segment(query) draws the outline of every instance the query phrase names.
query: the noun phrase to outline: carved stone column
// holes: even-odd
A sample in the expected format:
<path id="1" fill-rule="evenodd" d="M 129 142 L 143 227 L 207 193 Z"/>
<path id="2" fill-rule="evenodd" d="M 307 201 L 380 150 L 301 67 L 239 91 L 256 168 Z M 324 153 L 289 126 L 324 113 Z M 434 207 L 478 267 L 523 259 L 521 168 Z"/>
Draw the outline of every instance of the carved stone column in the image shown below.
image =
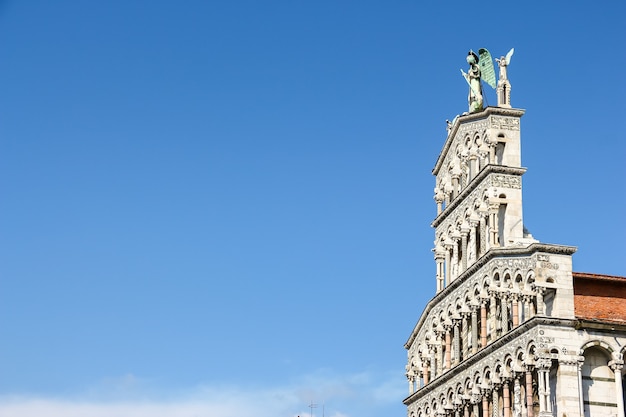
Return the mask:
<path id="1" fill-rule="evenodd" d="M 473 397 L 472 401 L 473 415 L 474 417 L 478 417 L 479 415 L 479 403 L 480 399 L 475 399 L 475 401 Z"/>
<path id="2" fill-rule="evenodd" d="M 503 394 L 502 392 L 503 400 L 503 417 L 511 417 L 510 393 L 509 384 L 510 384 L 510 380 L 508 379 L 504 379 L 502 384 Z"/>
<path id="3" fill-rule="evenodd" d="M 463 312 L 461 322 L 461 333 L 460 344 L 461 342 L 459 361 L 467 358 L 470 354 L 469 347 L 471 335 L 469 335 L 469 328 L 470 312 Z"/>
<path id="4" fill-rule="evenodd" d="M 479 333 L 478 324 L 478 310 L 481 304 L 473 304 L 470 306 L 471 310 L 471 326 L 472 336 L 471 334 L 472 340 L 471 353 L 474 354 L 478 351 L 478 337 Z"/>
<path id="5" fill-rule="evenodd" d="M 541 362 L 540 360 L 537 369 L 538 388 L 539 404 L 539 416 L 541 417 L 546 410 L 546 393 L 545 374 L 545 370 L 541 367 Z"/>
<path id="6" fill-rule="evenodd" d="M 487 344 L 487 309 L 486 305 L 487 303 L 487 299 L 483 298 L 481 301 L 481 349 L 485 347 Z"/>
<path id="7" fill-rule="evenodd" d="M 489 415 L 489 391 L 490 390 L 482 388 L 484 389 L 481 389 L 482 393 L 482 413 L 483 417 L 488 417 Z"/>
<path id="8" fill-rule="evenodd" d="M 409 386 L 409 395 L 413 394 L 414 392 L 415 387 L 414 384 L 415 379 L 414 376 L 407 373 L 407 377 Z"/>
<path id="9" fill-rule="evenodd" d="M 516 328 L 519 324 L 519 296 L 517 293 L 513 293 L 512 296 L 512 314 L 513 328 Z"/>
<path id="10" fill-rule="evenodd" d="M 514 389 L 513 398 L 514 402 L 513 407 L 513 417 L 521 417 L 522 413 L 522 406 L 521 391 L 520 376 L 519 374 L 514 377 Z"/>
<path id="11" fill-rule="evenodd" d="M 470 229 L 468 243 L 468 265 L 472 264 L 477 260 L 478 256 L 477 252 L 476 229 L 479 223 L 478 218 L 474 213 L 469 221 Z M 474 220 L 471 219 L 474 218 Z"/>
<path id="12" fill-rule="evenodd" d="M 438 376 L 442 374 L 443 373 L 444 363 L 442 344 L 442 337 L 445 337 L 442 333 L 441 331 L 437 336 L 436 352 L 437 362 L 437 374 Z"/>
<path id="13" fill-rule="evenodd" d="M 497 293 L 493 290 L 488 291 L 490 298 L 490 312 L 489 323 L 491 332 L 490 342 L 493 342 L 497 337 L 496 322 L 497 324 L 497 304 L 496 297 Z"/>
<path id="14" fill-rule="evenodd" d="M 613 372 L 614 372 L 615 386 L 617 405 L 618 410 L 617 415 L 622 417 L 624 414 L 624 410 L 623 391 L 621 370 L 623 369 L 624 363 L 622 360 L 614 360 L 608 363 Z"/>
<path id="15" fill-rule="evenodd" d="M 437 288 L 437 292 L 441 292 L 444 288 L 444 284 L 445 274 L 444 265 L 446 257 L 446 252 L 442 247 L 438 245 L 435 249 L 436 273 Z"/>
<path id="16" fill-rule="evenodd" d="M 448 286 L 452 280 L 451 275 L 452 271 L 451 264 L 451 252 L 453 248 L 453 241 L 449 237 L 444 241 L 445 253 L 445 286 Z"/>
<path id="17" fill-rule="evenodd" d="M 459 330 L 461 318 L 454 318 L 453 321 L 453 364 L 456 365 L 460 362 L 460 355 L 461 357 L 460 348 L 460 332 Z"/>
<path id="18" fill-rule="evenodd" d="M 580 417 L 584 416 L 584 397 L 583 386 L 582 369 L 584 364 L 584 360 L 585 360 L 584 356 L 579 356 L 577 365 L 578 383 L 578 389 L 579 407 Z"/>
<path id="19" fill-rule="evenodd" d="M 435 188 L 435 194 L 434 199 L 436 203 L 437 207 L 437 214 L 439 215 L 442 211 L 442 206 L 444 201 L 445 195 L 440 188 Z"/>
<path id="20" fill-rule="evenodd" d="M 405 366 L 406 372 L 406 377 L 408 381 L 409 395 L 413 394 L 414 392 L 414 388 L 415 374 L 412 362 L 412 359 L 409 359 L 409 363 Z"/>
<path id="21" fill-rule="evenodd" d="M 429 363 L 430 376 L 430 380 L 434 380 L 438 375 L 438 366 L 437 362 L 436 345 L 435 343 L 429 343 L 430 362 Z"/>
<path id="22" fill-rule="evenodd" d="M 543 358 L 538 361 L 536 366 L 537 370 L 538 380 L 539 406 L 540 408 L 539 413 L 539 417 L 550 416 L 552 415 L 551 411 L 550 392 L 549 372 L 551 365 L 551 359 Z"/>
<path id="23" fill-rule="evenodd" d="M 446 324 L 444 325 L 445 331 L 445 368 L 446 370 L 450 369 L 451 365 L 451 331 L 452 325 L 450 324 Z"/>
<path id="24" fill-rule="evenodd" d="M 532 371 L 533 367 L 529 365 L 526 366 L 525 379 L 526 386 L 525 389 L 526 394 L 527 412 L 527 417 L 533 417 L 534 415 L 533 397 L 532 376 Z"/>
<path id="25" fill-rule="evenodd" d="M 492 392 L 492 416 L 495 417 L 500 417 L 499 402 L 498 396 L 499 384 L 494 384 Z"/>
<path id="26" fill-rule="evenodd" d="M 429 382 L 429 359 L 427 358 L 422 358 L 422 369 L 423 381 L 424 385 L 428 384 Z"/>
<path id="27" fill-rule="evenodd" d="M 464 272 L 467 268 L 468 262 L 468 236 L 470 230 L 468 225 L 465 222 L 461 227 L 461 268 L 460 272 Z"/>
<path id="28" fill-rule="evenodd" d="M 460 231 L 454 230 L 452 237 L 453 242 L 452 251 L 452 262 L 451 260 L 452 271 L 451 275 L 450 282 L 456 279 L 460 274 L 459 270 L 461 266 L 459 262 L 459 243 L 461 238 Z"/>
<path id="29" fill-rule="evenodd" d="M 479 226 L 480 239 L 479 246 L 479 256 L 481 256 L 488 250 L 487 241 L 487 236 L 486 231 L 487 227 L 486 225 L 487 223 L 484 215 L 480 217 Z"/>
<path id="30" fill-rule="evenodd" d="M 508 314 L 509 310 L 508 306 L 509 300 L 508 294 L 504 293 L 502 293 L 500 298 L 501 306 L 501 321 L 502 335 L 506 334 L 509 330 L 508 325 Z"/>

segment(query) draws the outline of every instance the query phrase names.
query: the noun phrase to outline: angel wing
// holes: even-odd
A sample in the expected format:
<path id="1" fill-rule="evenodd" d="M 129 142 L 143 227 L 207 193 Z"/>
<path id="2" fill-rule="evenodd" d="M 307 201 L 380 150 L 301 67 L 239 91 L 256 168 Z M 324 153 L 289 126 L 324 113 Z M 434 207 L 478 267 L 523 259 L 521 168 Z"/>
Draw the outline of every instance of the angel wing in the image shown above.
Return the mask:
<path id="1" fill-rule="evenodd" d="M 511 58 L 514 52 L 514 48 L 510 48 L 512 49 L 507 53 L 505 57 L 505 61 L 506 65 L 509 65 Z"/>
<path id="2" fill-rule="evenodd" d="M 479 48 L 479 56 L 480 58 L 478 63 L 481 71 L 481 79 L 485 81 L 489 85 L 493 88 L 497 87 L 496 86 L 496 82 L 495 73 L 493 65 L 493 60 L 488 50 L 484 48 Z"/>

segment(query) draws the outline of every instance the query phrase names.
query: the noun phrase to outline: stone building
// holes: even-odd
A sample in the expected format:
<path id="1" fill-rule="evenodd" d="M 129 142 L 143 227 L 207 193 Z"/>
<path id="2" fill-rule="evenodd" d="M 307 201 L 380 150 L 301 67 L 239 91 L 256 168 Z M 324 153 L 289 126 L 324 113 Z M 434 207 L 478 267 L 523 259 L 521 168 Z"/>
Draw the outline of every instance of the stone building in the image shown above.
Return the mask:
<path id="1" fill-rule="evenodd" d="M 409 396 L 404 400 L 409 417 L 453 416 L 458 417 L 624 416 L 624 357 L 626 350 L 626 277 L 572 272 L 572 259 L 576 247 L 542 243 L 533 238 L 524 228 L 522 212 L 522 176 L 527 170 L 521 166 L 520 125 L 524 111 L 510 106 L 510 82 L 501 79 L 498 85 L 506 85 L 498 93 L 498 106 L 466 113 L 448 124 L 448 134 L 434 168 L 437 214 L 432 224 L 435 230 L 436 294 L 428 303 L 405 344 L 408 354 L 406 373 L 409 383 Z"/>

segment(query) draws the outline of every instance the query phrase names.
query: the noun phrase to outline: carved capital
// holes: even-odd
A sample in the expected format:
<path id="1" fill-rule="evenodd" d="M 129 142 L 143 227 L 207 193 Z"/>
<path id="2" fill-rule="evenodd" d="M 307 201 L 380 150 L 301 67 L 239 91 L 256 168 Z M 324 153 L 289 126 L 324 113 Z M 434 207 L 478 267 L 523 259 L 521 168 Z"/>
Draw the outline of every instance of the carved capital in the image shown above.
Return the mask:
<path id="1" fill-rule="evenodd" d="M 621 372 L 621 369 L 622 371 L 624 365 L 624 361 L 620 360 L 613 360 L 608 363 L 608 364 L 611 369 L 615 372 L 617 373 L 618 371 Z"/>

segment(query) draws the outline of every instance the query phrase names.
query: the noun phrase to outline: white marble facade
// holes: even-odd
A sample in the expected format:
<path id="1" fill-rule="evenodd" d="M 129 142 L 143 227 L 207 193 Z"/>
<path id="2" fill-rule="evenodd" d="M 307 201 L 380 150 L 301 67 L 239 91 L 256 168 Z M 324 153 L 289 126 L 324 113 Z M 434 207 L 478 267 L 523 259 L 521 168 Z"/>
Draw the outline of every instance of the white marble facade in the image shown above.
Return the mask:
<path id="1" fill-rule="evenodd" d="M 624 416 L 622 368 L 626 346 L 626 326 L 616 327 L 601 323 L 585 323 L 575 317 L 572 266 L 574 247 L 540 243 L 523 228 L 521 175 L 526 171 L 521 165 L 520 120 L 525 111 L 508 107 L 488 107 L 484 111 L 458 117 L 448 126 L 448 136 L 434 169 L 437 215 L 432 224 L 435 229 L 434 246 L 436 293 L 424 310 L 405 345 L 408 353 L 406 372 L 410 394 L 405 400 L 409 417 L 452 416 L 474 417 L 595 416 Z"/>

